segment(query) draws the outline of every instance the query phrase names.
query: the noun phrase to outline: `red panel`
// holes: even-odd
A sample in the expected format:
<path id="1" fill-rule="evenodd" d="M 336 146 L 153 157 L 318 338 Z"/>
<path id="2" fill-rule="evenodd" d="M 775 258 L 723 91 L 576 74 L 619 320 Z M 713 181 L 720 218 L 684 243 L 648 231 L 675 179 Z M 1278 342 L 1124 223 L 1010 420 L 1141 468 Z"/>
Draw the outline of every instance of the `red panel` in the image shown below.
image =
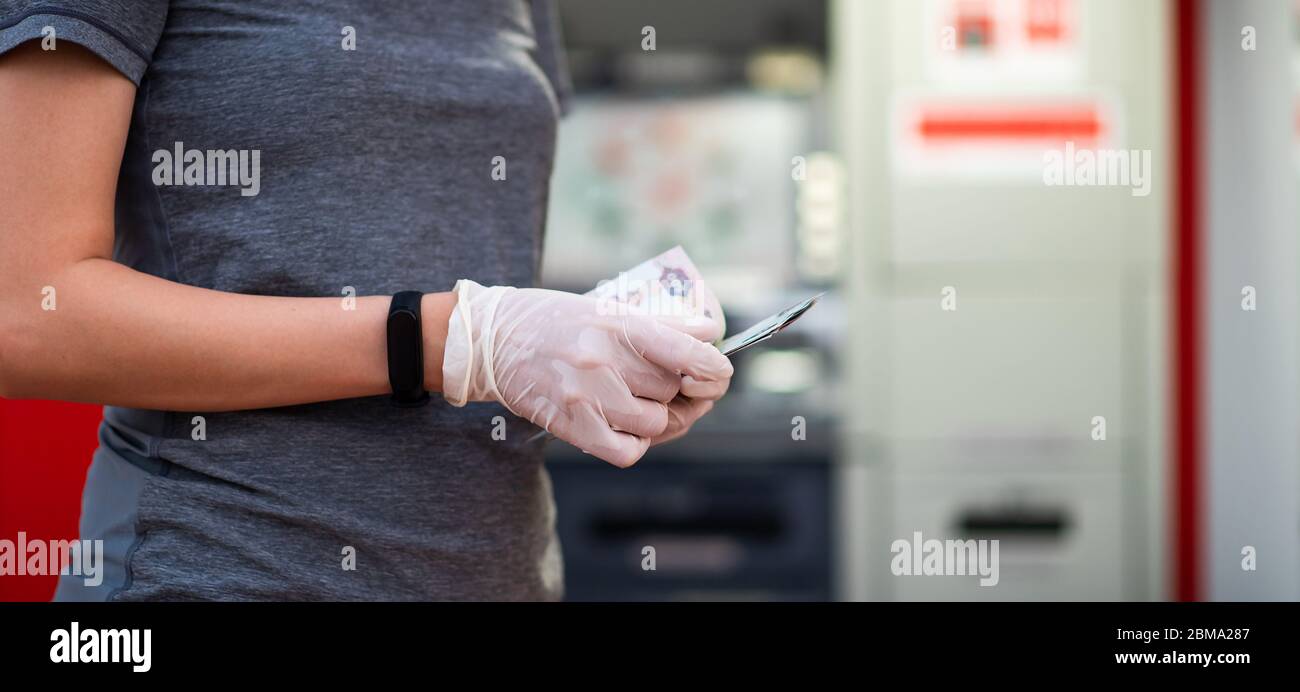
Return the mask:
<path id="1" fill-rule="evenodd" d="M 952 140 L 1039 140 L 1088 142 L 1099 138 L 1103 129 L 1102 119 L 1096 109 L 1090 106 L 1046 107 L 1005 106 L 997 108 L 973 108 L 962 110 L 950 109 L 946 112 L 933 111 L 921 114 L 918 125 L 919 135 L 932 142 Z"/>
<path id="2" fill-rule="evenodd" d="M 20 531 L 26 533 L 28 539 L 56 540 L 77 538 L 81 498 L 86 472 L 96 445 L 96 432 L 103 410 L 98 406 L 40 401 L 11 401 L 0 398 L 0 539 L 16 541 Z M 58 581 L 56 576 L 0 576 L 0 600 L 49 600 Z"/>
<path id="3" fill-rule="evenodd" d="M 1199 138 L 1201 134 L 1200 87 L 1200 0 L 1179 0 L 1174 4 L 1175 98 L 1177 113 L 1173 169 L 1177 177 L 1173 200 L 1171 295 L 1173 299 L 1172 319 L 1171 398 L 1172 509 L 1174 598 L 1184 601 L 1198 600 L 1202 597 L 1201 570 L 1201 441 L 1199 436 L 1202 392 L 1200 378 L 1201 343 L 1199 309 L 1201 305 L 1200 167 Z"/>

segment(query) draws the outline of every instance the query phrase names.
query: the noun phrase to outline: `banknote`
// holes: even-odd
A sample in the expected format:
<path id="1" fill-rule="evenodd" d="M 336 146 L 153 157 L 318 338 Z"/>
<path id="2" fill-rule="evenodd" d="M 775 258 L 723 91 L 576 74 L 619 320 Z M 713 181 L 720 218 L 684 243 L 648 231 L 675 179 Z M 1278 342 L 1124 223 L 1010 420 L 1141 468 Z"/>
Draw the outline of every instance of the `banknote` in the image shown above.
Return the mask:
<path id="1" fill-rule="evenodd" d="M 679 245 L 620 274 L 615 278 L 601 282 L 588 294 L 601 300 L 601 310 L 614 314 L 618 311 L 639 314 L 689 316 L 701 315 L 716 320 L 721 328 L 720 333 L 725 334 L 725 318 L 719 302 L 688 255 Z M 820 294 L 770 316 L 733 337 L 718 340 L 715 344 L 727 356 L 770 338 L 796 320 L 818 301 Z"/>
<path id="2" fill-rule="evenodd" d="M 608 314 L 638 314 L 678 316 L 682 317 L 701 316 L 715 320 L 719 325 L 721 334 L 725 333 L 725 318 L 719 302 L 686 252 L 680 246 L 676 246 L 610 279 L 601 282 L 587 294 L 599 299 L 599 309 Z"/>

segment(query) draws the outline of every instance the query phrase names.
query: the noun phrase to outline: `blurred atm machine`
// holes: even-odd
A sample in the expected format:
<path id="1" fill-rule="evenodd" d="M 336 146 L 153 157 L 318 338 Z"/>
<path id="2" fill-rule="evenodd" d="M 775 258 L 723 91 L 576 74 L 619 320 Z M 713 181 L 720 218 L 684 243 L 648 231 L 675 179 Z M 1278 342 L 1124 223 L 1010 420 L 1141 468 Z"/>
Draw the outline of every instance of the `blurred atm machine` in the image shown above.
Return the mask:
<path id="1" fill-rule="evenodd" d="M 1165 521 L 1166 309 L 1169 54 L 1166 3 L 1119 0 L 842 0 L 831 4 L 832 89 L 836 102 L 836 144 L 849 170 L 851 249 L 846 284 L 849 337 L 847 376 L 854 403 L 843 419 L 844 462 L 837 469 L 837 595 L 854 600 L 1150 600 L 1167 596 Z M 999 539 L 1000 583 L 984 588 L 973 578 L 896 576 L 890 569 L 894 540 L 911 540 L 917 531 L 926 539 Z M 1066 148 L 1151 151 L 1148 188 L 1047 185 L 1044 152 Z"/>
<path id="2" fill-rule="evenodd" d="M 723 303 L 731 333 L 828 287 L 837 248 L 807 248 L 809 216 L 827 222 L 817 227 L 834 235 L 836 167 L 826 155 L 814 155 L 826 138 L 824 99 L 825 3 L 796 0 L 633 1 L 568 0 L 560 8 L 578 98 L 561 125 L 542 273 L 546 287 L 581 292 L 680 243 Z M 653 449 L 633 469 L 616 469 L 561 442 L 548 443 L 546 464 L 553 481 L 565 569 L 566 597 L 571 600 L 826 600 L 833 597 L 832 466 L 838 437 L 836 429 L 837 296 L 828 296 L 815 311 L 760 349 L 745 351 L 732 360 L 737 370 L 727 397 L 683 439 Z M 657 31 L 654 51 L 641 49 L 646 26 Z M 792 175 L 795 159 L 807 162 L 808 176 Z M 797 418 L 806 434 L 791 435 Z M 805 181 L 821 190 L 806 196 Z"/>

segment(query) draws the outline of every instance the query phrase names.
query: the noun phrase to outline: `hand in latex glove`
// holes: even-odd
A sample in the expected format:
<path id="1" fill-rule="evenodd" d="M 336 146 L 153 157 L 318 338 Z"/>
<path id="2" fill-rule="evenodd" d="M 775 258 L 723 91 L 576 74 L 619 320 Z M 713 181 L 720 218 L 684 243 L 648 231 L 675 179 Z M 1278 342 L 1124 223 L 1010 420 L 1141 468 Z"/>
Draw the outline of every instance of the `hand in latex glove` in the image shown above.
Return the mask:
<path id="1" fill-rule="evenodd" d="M 443 365 L 443 396 L 457 407 L 469 401 L 499 401 L 511 411 L 587 452 L 620 467 L 630 466 L 643 455 L 653 440 L 665 435 L 670 423 L 669 405 L 684 387 L 693 391 L 707 383 L 724 391 L 733 371 L 729 360 L 704 340 L 716 337 L 717 324 L 706 318 L 673 318 L 619 313 L 594 298 L 556 291 L 495 286 L 487 288 L 463 279 L 456 286 L 457 303 L 449 322 Z"/>

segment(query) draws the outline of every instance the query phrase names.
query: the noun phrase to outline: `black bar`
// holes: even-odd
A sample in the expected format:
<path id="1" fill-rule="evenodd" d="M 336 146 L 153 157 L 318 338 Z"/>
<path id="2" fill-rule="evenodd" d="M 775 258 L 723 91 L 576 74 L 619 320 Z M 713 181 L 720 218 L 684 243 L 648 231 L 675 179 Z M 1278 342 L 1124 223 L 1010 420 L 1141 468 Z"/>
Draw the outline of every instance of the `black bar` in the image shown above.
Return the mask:
<path id="1" fill-rule="evenodd" d="M 508 669 L 535 660 L 540 678 L 568 678 L 593 664 L 615 661 L 655 677 L 671 667 L 802 667 L 809 673 L 836 668 L 865 675 L 877 669 L 924 671 L 927 676 L 972 673 L 982 681 L 1029 670 L 1104 670 L 1121 677 L 1131 674 L 1248 674 L 1263 668 L 1284 673 L 1297 664 L 1295 628 L 1300 604 L 1125 603 L 630 604 L 238 604 L 59 604 L 0 604 L 0 658 L 7 673 L 37 674 L 43 680 L 68 674 L 172 676 L 216 669 L 231 674 L 359 666 L 365 669 L 429 674 L 435 668 L 471 666 L 481 656 L 497 657 Z M 70 633 L 74 621 L 80 631 L 116 629 L 149 630 L 149 669 L 133 673 L 130 655 L 121 663 L 52 662 L 55 629 Z M 1117 662 L 1125 654 L 1155 655 L 1150 662 Z M 1210 665 L 1172 657 L 1211 655 Z"/>

